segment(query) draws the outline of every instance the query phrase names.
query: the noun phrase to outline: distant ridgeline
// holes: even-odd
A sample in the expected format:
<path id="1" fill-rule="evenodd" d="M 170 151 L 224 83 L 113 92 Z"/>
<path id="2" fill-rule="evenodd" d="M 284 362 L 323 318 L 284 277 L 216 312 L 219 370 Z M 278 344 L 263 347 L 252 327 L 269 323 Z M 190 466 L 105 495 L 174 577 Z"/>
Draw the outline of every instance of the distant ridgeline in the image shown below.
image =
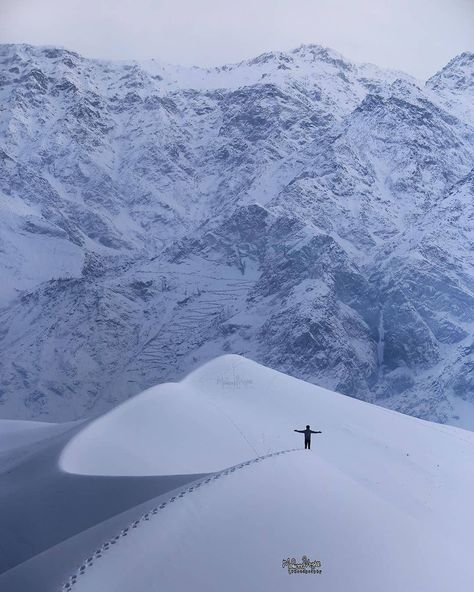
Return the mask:
<path id="1" fill-rule="evenodd" d="M 221 353 L 238 353 L 294 376 L 416 416 L 473 428 L 474 347 L 471 330 L 474 319 L 473 245 L 474 241 L 474 55 L 462 54 L 424 84 L 400 72 L 352 63 L 332 50 L 308 45 L 287 53 L 269 53 L 249 61 L 212 69 L 172 67 L 154 60 L 130 63 L 89 60 L 67 50 L 19 45 L 0 46 L 2 116 L 0 122 L 0 416 L 64 420 L 96 414 L 158 382 L 178 379 L 202 362 Z M 227 388 L 240 388 L 237 378 Z"/>

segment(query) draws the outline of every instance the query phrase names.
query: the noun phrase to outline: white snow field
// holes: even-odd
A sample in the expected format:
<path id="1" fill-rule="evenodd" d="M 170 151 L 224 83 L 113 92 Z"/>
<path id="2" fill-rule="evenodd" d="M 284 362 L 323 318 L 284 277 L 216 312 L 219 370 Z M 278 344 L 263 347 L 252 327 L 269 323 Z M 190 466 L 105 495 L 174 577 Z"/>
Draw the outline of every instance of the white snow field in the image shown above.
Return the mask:
<path id="1" fill-rule="evenodd" d="M 122 488 L 130 479 L 139 487 L 140 479 L 170 479 L 168 488 L 101 520 L 0 575 L 1 592 L 76 590 L 80 592 L 269 591 L 307 588 L 327 592 L 440 592 L 473 590 L 474 474 L 472 468 L 474 433 L 409 417 L 305 383 L 233 354 L 212 360 L 179 383 L 158 385 L 89 423 L 80 425 L 62 440 L 54 460 L 61 475 L 88 483 L 118 480 Z M 304 556 L 321 563 L 321 573 L 289 573 L 282 561 L 294 558 L 299 564 Z M 303 450 L 303 435 L 292 431 L 308 425 L 324 433 L 313 436 L 311 451 Z M 113 502 L 103 498 L 102 505 Z"/>

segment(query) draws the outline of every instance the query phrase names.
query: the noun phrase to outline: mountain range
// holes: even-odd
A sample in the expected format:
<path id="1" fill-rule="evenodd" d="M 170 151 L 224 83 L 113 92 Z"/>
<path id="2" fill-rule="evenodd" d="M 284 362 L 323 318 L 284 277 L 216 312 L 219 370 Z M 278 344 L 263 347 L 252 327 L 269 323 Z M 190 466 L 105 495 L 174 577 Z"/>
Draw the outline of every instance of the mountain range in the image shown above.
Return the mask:
<path id="1" fill-rule="evenodd" d="M 223 353 L 236 353 L 296 377 L 383 406 L 426 419 L 474 429 L 474 53 L 460 54 L 426 82 L 369 64 L 354 64 L 333 50 L 308 44 L 289 52 L 271 52 L 241 63 L 206 69 L 171 66 L 155 60 L 116 62 L 87 59 L 65 48 L 6 45 L 0 46 L 0 389 L 0 416 L 64 421 L 99 414 L 155 383 L 177 380 L 207 360 Z"/>

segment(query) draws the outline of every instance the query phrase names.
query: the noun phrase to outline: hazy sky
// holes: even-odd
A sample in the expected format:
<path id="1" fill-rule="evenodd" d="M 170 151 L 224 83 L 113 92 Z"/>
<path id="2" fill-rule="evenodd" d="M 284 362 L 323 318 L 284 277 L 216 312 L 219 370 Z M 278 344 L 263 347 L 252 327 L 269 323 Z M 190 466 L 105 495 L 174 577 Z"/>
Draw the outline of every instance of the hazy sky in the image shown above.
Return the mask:
<path id="1" fill-rule="evenodd" d="M 317 43 L 334 48 L 355 61 L 366 61 L 403 70 L 421 78 L 427 78 L 463 50 L 474 51 L 474 0 L 160 0 L 0 0 L 0 42 L 21 42 L 64 46 L 90 57 L 127 59 L 156 57 L 164 61 L 189 65 L 218 65 L 255 56 L 265 51 L 291 49 L 303 43 Z"/>

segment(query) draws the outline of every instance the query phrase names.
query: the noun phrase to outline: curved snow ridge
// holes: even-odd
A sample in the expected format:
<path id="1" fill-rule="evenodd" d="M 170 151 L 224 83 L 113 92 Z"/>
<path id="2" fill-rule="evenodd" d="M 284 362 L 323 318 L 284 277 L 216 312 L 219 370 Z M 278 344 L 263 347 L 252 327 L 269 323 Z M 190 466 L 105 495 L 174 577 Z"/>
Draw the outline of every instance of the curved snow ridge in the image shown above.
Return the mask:
<path id="1" fill-rule="evenodd" d="M 303 449 L 299 448 L 292 448 L 271 453 L 248 460 L 214 473 L 209 474 L 208 476 L 197 481 L 191 482 L 189 486 L 167 500 L 143 514 L 137 519 L 121 530 L 120 533 L 107 541 L 84 561 L 74 574 L 70 576 L 61 589 L 64 592 L 69 592 L 77 582 L 81 575 L 85 574 L 87 568 L 91 566 L 121 540 L 122 537 L 128 536 L 132 529 L 136 528 L 142 523 L 151 519 L 170 504 L 203 486 L 243 468 L 270 458 Z"/>

